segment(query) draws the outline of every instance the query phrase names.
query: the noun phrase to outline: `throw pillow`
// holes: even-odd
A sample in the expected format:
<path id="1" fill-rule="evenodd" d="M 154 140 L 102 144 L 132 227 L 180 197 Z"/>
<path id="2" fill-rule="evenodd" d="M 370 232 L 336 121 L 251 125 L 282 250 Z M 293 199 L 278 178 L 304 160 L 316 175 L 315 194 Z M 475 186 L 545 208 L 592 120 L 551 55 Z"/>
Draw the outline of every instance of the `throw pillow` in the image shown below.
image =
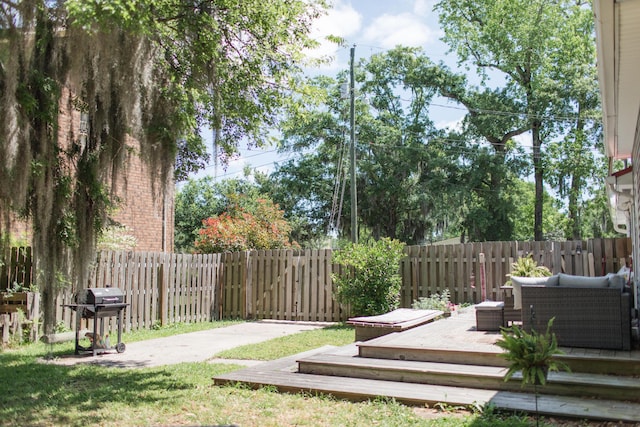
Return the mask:
<path id="1" fill-rule="evenodd" d="M 559 286 L 581 287 L 588 288 L 604 288 L 609 287 L 609 280 L 607 276 L 603 276 L 593 277 L 570 275 L 561 273 L 557 276 L 559 276 Z"/>
<path id="2" fill-rule="evenodd" d="M 511 282 L 513 287 L 514 303 L 514 309 L 522 309 L 522 300 L 521 287 L 524 285 L 533 285 L 558 286 L 558 276 L 554 275 L 555 276 L 543 277 L 525 277 L 511 276 Z"/>

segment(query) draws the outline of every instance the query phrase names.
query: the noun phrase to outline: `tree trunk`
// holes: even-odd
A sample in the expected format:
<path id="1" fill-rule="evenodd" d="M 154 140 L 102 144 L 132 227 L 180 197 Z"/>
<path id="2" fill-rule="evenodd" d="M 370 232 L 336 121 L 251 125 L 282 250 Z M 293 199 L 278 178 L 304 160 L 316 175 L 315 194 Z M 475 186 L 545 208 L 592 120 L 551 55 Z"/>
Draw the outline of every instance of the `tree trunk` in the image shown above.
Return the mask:
<path id="1" fill-rule="evenodd" d="M 532 124 L 533 154 L 534 175 L 535 183 L 535 200 L 534 223 L 534 241 L 543 241 L 543 230 L 542 226 L 543 210 L 543 168 L 541 156 L 541 149 L 540 128 L 541 124 L 539 120 L 535 120 Z"/>

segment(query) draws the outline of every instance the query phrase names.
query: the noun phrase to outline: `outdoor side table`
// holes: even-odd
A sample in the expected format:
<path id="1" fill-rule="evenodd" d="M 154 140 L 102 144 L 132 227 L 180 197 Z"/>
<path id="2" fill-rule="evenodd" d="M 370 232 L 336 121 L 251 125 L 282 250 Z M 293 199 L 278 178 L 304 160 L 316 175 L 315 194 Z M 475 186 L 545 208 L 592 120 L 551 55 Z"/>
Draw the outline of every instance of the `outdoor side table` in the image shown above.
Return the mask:
<path id="1" fill-rule="evenodd" d="M 485 301 L 475 306 L 476 318 L 477 331 L 499 331 L 502 326 L 504 326 L 504 302 L 500 301 Z"/>

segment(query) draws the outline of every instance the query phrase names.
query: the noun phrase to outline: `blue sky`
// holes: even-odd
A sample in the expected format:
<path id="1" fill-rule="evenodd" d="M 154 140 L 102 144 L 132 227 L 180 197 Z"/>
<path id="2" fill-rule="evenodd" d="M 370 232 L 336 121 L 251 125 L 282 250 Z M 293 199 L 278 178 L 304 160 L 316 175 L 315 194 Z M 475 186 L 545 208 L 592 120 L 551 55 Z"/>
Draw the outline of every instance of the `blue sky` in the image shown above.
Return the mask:
<path id="1" fill-rule="evenodd" d="M 452 55 L 447 55 L 447 47 L 439 40 L 442 35 L 437 17 L 432 10 L 436 0 L 334 0 L 332 9 L 324 16 L 317 20 L 311 35 L 320 42 L 320 48 L 308 53 L 312 57 L 331 57 L 333 61 L 309 73 L 332 75 L 349 68 L 349 53 L 351 46 L 355 45 L 355 59 L 366 58 L 393 48 L 398 45 L 421 47 L 434 62 L 448 62 Z M 246 150 L 242 147 L 241 156 L 230 161 L 226 171 L 220 166 L 216 169 L 213 160 L 207 169 L 199 173 L 198 177 L 206 175 L 215 175 L 220 179 L 242 177 L 242 169 L 248 165 L 263 172 L 272 171 L 276 162 L 287 158 L 276 155 L 274 148 Z M 432 108 L 432 118 L 438 127 L 452 126 L 465 115 L 463 110 L 449 107 L 455 106 L 442 99 L 438 104 L 450 106 Z M 347 47 L 340 47 L 324 40 L 328 34 L 345 38 Z"/>

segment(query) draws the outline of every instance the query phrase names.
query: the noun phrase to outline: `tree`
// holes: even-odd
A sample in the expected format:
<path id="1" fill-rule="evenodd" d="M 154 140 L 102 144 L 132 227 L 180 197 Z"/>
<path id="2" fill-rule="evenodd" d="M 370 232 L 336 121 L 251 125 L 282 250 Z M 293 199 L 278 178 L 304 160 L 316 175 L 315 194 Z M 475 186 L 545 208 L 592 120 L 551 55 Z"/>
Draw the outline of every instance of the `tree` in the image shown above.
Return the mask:
<path id="1" fill-rule="evenodd" d="M 615 231 L 613 225 L 609 201 L 604 185 L 592 191 L 592 198 L 583 202 L 582 207 L 583 211 L 580 224 L 581 228 L 581 236 L 584 238 L 601 238 L 620 237 L 620 233 Z"/>
<path id="2" fill-rule="evenodd" d="M 607 170 L 601 139 L 602 134 L 600 100 L 598 88 L 593 16 L 589 7 L 585 7 L 578 2 L 567 8 L 566 19 L 567 30 L 558 35 L 557 48 L 551 51 L 552 63 L 556 64 L 549 74 L 550 85 L 556 94 L 553 104 L 553 111 L 556 116 L 567 119 L 556 120 L 553 128 L 554 134 L 558 135 L 557 139 L 551 142 L 544 158 L 545 178 L 567 202 L 568 219 L 565 238 L 577 240 L 582 239 L 581 212 L 581 201 L 588 197 L 596 185 L 604 181 Z"/>
<path id="3" fill-rule="evenodd" d="M 388 237 L 412 244 L 422 243 L 444 233 L 442 224 L 455 221 L 457 212 L 446 207 L 459 194 L 455 186 L 447 185 L 453 170 L 458 163 L 457 158 L 447 151 L 447 142 L 443 141 L 443 132 L 438 132 L 429 116 L 429 109 L 432 99 L 438 92 L 434 85 L 425 83 L 433 74 L 432 65 L 419 49 L 399 47 L 382 54 L 374 55 L 360 65 L 364 74 L 360 92 L 370 102 L 371 110 L 368 115 L 358 116 L 358 138 L 359 142 L 358 165 L 362 181 L 358 192 L 363 195 L 359 206 L 361 220 L 371 231 L 374 238 Z"/>
<path id="4" fill-rule="evenodd" d="M 535 207 L 535 183 L 521 180 L 517 180 L 514 184 L 510 192 L 509 197 L 515 209 L 513 213 L 512 220 L 514 227 L 512 239 L 526 241 L 534 239 L 534 227 L 533 214 Z M 552 197 L 549 193 L 545 191 L 544 196 L 543 235 L 546 240 L 563 240 L 567 221 L 567 216 L 559 208 L 559 202 Z"/>
<path id="5" fill-rule="evenodd" d="M 3 207 L 2 236 L 10 223 L 7 207 L 32 220 L 34 232 L 33 247 L 42 290 L 45 333 L 51 333 L 55 324 L 53 306 L 59 286 L 65 286 L 72 274 L 78 287 L 86 286 L 87 267 L 92 258 L 96 237 L 112 204 L 109 186 L 116 179 L 131 148 L 125 143 L 130 135 L 140 142 L 140 153 L 161 186 L 170 178 L 178 148 L 183 147 L 187 165 L 203 151 L 196 135 L 203 123 L 215 130 L 217 144 L 230 153 L 243 137 L 258 145 L 266 138 L 265 126 L 273 123 L 284 99 L 289 77 L 300 64 L 303 49 L 312 44 L 308 36 L 311 20 L 321 12 L 321 1 L 277 0 L 266 2 L 251 0 L 239 2 L 158 0 L 93 2 L 82 0 L 59 2 L 32 0 L 18 2 L 3 2 L 0 11 L 0 100 L 0 183 L 0 199 Z M 60 111 L 81 114 L 88 124 L 84 136 L 72 127 L 58 128 Z"/>
<path id="6" fill-rule="evenodd" d="M 523 113 L 532 137 L 532 160 L 534 168 L 535 187 L 534 236 L 537 241 L 543 239 L 543 183 L 544 169 L 542 159 L 543 130 L 545 126 L 552 127 L 548 123 L 549 114 L 553 112 L 554 101 L 558 101 L 551 76 L 552 71 L 557 69 L 559 57 L 554 57 L 553 52 L 557 52 L 561 35 L 575 32 L 575 27 L 571 25 L 571 16 L 576 13 L 576 2 L 543 0 L 526 1 L 522 0 L 480 0 L 471 2 L 466 0 L 442 0 L 436 7 L 440 14 L 440 22 L 445 33 L 444 40 L 458 55 L 460 64 L 473 65 L 483 78 L 482 82 L 485 86 L 489 84 L 490 73 L 493 81 L 504 79 L 506 91 L 513 100 L 513 104 L 521 104 Z M 592 34 L 581 32 L 580 36 L 589 38 Z M 580 58 L 576 59 L 572 66 L 579 64 Z"/>
<path id="7" fill-rule="evenodd" d="M 190 179 L 177 191 L 175 201 L 175 247 L 178 252 L 191 252 L 194 248 L 194 243 L 199 237 L 199 232 L 205 219 L 219 215 L 228 210 L 236 203 L 252 212 L 257 204 L 257 200 L 266 196 L 259 190 L 258 186 L 246 180 L 232 179 L 215 182 L 212 177 L 208 176 L 200 179 Z"/>
<path id="8" fill-rule="evenodd" d="M 456 188 L 446 185 L 451 164 L 458 164 L 445 154 L 447 144 L 439 136 L 428 116 L 428 105 L 436 90 L 418 78 L 422 65 L 415 49 L 400 48 L 359 63 L 356 77 L 360 85 L 356 102 L 357 148 L 357 187 L 359 196 L 358 219 L 364 231 L 376 238 L 385 237 L 398 238 L 411 244 L 423 242 L 443 233 L 444 224 L 455 221 L 456 216 L 445 202 Z M 343 197 L 345 187 L 349 185 L 347 156 L 348 104 L 339 91 L 339 83 L 344 76 L 340 74 L 336 80 L 323 76 L 310 79 L 306 91 L 290 106 L 283 128 L 282 150 L 297 152 L 297 157 L 279 166 L 271 178 L 278 183 L 274 197 L 288 212 L 295 211 L 296 216 L 309 218 L 315 233 L 325 233 L 331 228 L 338 228 L 341 235 L 349 235 L 350 200 Z"/>
<path id="9" fill-rule="evenodd" d="M 265 199 L 258 199 L 252 213 L 238 203 L 231 206 L 229 210 L 215 217 L 206 218 L 203 222 L 203 228 L 199 230 L 200 237 L 195 243 L 195 250 L 200 253 L 234 252 L 247 250 L 287 248 L 298 245 L 289 241 L 290 227 L 284 218 L 283 213 L 272 201 Z"/>
<path id="10" fill-rule="evenodd" d="M 300 240 L 310 241 L 327 235 L 331 228 L 339 228 L 341 236 L 350 233 L 348 217 L 349 205 L 346 200 L 344 205 L 340 205 L 342 190 L 347 184 L 346 177 L 347 166 L 348 104 L 340 95 L 339 86 L 341 75 L 336 79 L 324 76 L 308 78 L 303 90 L 298 97 L 292 99 L 281 125 L 282 138 L 279 143 L 280 151 L 295 153 L 293 158 L 277 166 L 276 171 L 271 174 L 268 186 L 270 194 L 291 217 L 306 219 L 306 227 L 301 232 L 306 238 Z M 361 102 L 357 102 L 356 108 L 358 116 L 363 114 L 367 107 Z"/>
<path id="11" fill-rule="evenodd" d="M 364 97 L 369 104 L 357 103 L 357 156 L 359 205 L 358 220 L 376 238 L 383 236 L 396 237 L 413 244 L 461 234 L 475 241 L 512 239 L 514 209 L 509 196 L 512 184 L 519 174 L 528 171 L 528 165 L 512 138 L 529 130 L 527 121 L 518 114 L 496 114 L 496 111 L 514 111 L 520 108 L 506 89 L 494 90 L 470 86 L 466 77 L 428 59 L 420 49 L 400 47 L 362 61 L 358 66 L 358 97 Z M 300 196 L 308 216 L 317 215 L 318 219 L 326 219 L 332 180 L 343 183 L 346 109 L 337 92 L 337 82 L 323 77 L 312 81 L 313 89 L 324 90 L 323 107 L 304 98 L 292 112 L 287 124 L 284 147 L 305 152 L 295 161 L 291 161 L 277 171 L 277 178 L 285 178 L 284 171 L 292 177 L 281 182 L 283 194 Z M 438 94 L 456 101 L 468 109 L 460 131 L 438 130 L 428 117 L 432 98 Z"/>

